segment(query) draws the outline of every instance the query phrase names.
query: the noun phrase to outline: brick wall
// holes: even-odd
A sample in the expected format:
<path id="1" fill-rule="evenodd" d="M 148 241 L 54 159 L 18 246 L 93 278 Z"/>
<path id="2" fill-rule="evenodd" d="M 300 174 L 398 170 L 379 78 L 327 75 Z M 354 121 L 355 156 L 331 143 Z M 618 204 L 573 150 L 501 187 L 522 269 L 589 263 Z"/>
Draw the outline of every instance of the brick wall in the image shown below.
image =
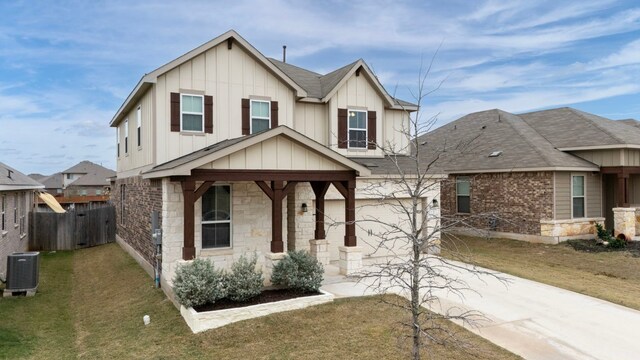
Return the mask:
<path id="1" fill-rule="evenodd" d="M 116 215 L 117 223 L 116 232 L 118 236 L 130 245 L 148 262 L 152 265 L 155 265 L 154 255 L 155 251 L 155 246 L 151 238 L 151 214 L 154 210 L 161 213 L 162 209 L 162 183 L 158 180 L 149 180 L 139 176 L 122 179 L 117 179 L 111 193 L 111 200 L 116 208 Z M 121 197 L 123 186 L 125 194 L 124 210 L 121 203 Z"/>
<path id="2" fill-rule="evenodd" d="M 0 202 L 4 194 L 6 200 L 5 217 L 5 227 L 4 232 L 0 227 L 0 278 L 6 279 L 7 256 L 15 252 L 23 252 L 28 250 L 28 238 L 27 234 L 29 230 L 28 214 L 31 210 L 31 206 L 33 203 L 33 191 L 7 191 L 5 192 L 0 192 Z M 24 215 L 24 226 L 22 234 L 20 231 L 20 218 Z M 14 206 L 17 210 L 17 218 L 14 222 Z"/>
<path id="3" fill-rule="evenodd" d="M 456 214 L 456 199 L 455 176 L 451 176 L 443 183 L 441 196 L 443 223 L 447 223 L 447 219 L 455 221 L 465 218 L 467 224 L 474 228 L 504 232 L 535 235 L 540 235 L 540 219 L 553 220 L 553 172 L 518 172 L 516 173 L 496 173 L 469 175 L 471 179 L 470 216 Z M 490 228 L 490 214 L 496 214 L 498 218 L 495 229 Z"/>

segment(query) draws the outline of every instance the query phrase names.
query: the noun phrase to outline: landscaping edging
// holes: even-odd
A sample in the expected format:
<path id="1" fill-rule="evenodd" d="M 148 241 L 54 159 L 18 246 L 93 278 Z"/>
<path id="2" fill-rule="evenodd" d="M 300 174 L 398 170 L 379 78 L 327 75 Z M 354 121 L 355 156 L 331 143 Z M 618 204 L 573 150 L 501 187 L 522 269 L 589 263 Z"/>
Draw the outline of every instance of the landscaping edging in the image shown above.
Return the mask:
<path id="1" fill-rule="evenodd" d="M 301 309 L 311 306 L 319 305 L 333 301 L 334 295 L 319 289 L 320 295 L 308 296 L 257 305 L 228 309 L 203 312 L 198 312 L 191 308 L 180 307 L 181 314 L 193 333 L 197 333 L 227 325 L 235 322 L 287 311 Z"/>

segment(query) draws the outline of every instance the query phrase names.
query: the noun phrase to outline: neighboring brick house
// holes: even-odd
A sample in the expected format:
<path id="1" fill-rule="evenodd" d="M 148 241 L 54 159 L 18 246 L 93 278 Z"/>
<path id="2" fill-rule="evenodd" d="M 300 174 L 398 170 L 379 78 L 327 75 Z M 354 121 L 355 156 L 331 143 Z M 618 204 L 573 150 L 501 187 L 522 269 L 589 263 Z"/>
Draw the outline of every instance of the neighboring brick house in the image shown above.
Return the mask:
<path id="1" fill-rule="evenodd" d="M 11 167 L 0 162 L 0 279 L 6 279 L 7 256 L 15 252 L 28 251 L 29 214 L 34 203 L 34 195 L 36 190 L 44 188 L 44 186 L 22 173 Z"/>
<path id="2" fill-rule="evenodd" d="M 635 120 L 615 121 L 569 108 L 561 108 L 516 115 L 499 110 L 492 110 L 469 114 L 421 137 L 420 141 L 427 150 L 444 154 L 435 164 L 449 174 L 449 180 L 442 188 L 442 217 L 457 221 L 466 219 L 474 228 L 488 231 L 493 236 L 554 243 L 572 238 L 591 238 L 595 236 L 594 223 L 601 223 L 628 238 L 639 237 L 638 225 L 633 214 L 640 205 L 640 131 Z M 452 229 L 453 232 L 468 233 L 469 229 Z"/>
<path id="3" fill-rule="evenodd" d="M 117 174 L 111 194 L 118 216 L 117 239 L 150 273 L 157 264 L 162 268 L 162 284 L 170 283 L 176 268 L 181 262 L 200 257 L 212 259 L 218 267 L 228 266 L 241 255 L 257 253 L 265 271 L 285 250 L 308 249 L 323 262 L 338 261 L 342 271 L 347 273 L 359 267 L 363 258 L 408 250 L 404 248 L 378 250 L 371 234 L 377 230 L 371 226 L 355 228 L 355 216 L 384 216 L 392 221 L 399 215 L 384 211 L 385 206 L 359 207 L 380 200 L 364 196 L 362 186 L 384 180 L 391 169 L 385 166 L 384 154 L 375 144 L 394 144 L 399 149 L 406 149 L 409 140 L 398 129 L 408 128 L 409 112 L 417 110 L 416 106 L 390 96 L 362 59 L 324 75 L 319 74 L 273 59 L 267 58 L 234 31 L 230 31 L 143 76 L 110 122 L 117 132 Z M 157 260 L 151 234 L 151 215 L 154 210 L 161 214 L 162 244 L 161 262 Z M 424 203 L 439 202 L 439 191 L 437 186 L 424 196 Z M 347 223 L 336 227 L 325 227 L 325 218 Z"/>

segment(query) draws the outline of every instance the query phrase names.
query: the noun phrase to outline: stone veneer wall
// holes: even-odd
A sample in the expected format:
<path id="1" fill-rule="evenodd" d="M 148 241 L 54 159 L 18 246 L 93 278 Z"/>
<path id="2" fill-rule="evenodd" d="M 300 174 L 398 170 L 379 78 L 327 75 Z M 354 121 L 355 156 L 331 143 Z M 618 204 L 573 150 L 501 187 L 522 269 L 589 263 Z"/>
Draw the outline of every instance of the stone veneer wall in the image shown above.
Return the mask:
<path id="1" fill-rule="evenodd" d="M 111 200 L 116 209 L 116 233 L 121 239 L 127 243 L 147 261 L 151 266 L 155 265 L 155 248 L 151 236 L 151 217 L 152 211 L 162 211 L 162 186 L 160 180 L 150 180 L 137 176 L 121 179 L 117 179 L 111 193 Z M 125 191 L 124 218 L 122 213 L 121 194 L 124 185 Z"/>
<path id="2" fill-rule="evenodd" d="M 443 223 L 447 223 L 446 218 L 458 220 L 466 219 L 469 226 L 480 229 L 501 232 L 535 235 L 540 235 L 541 229 L 540 220 L 553 220 L 553 172 L 515 172 L 513 173 L 489 173 L 468 175 L 471 179 L 471 196 L 470 200 L 471 216 L 464 214 L 457 214 L 455 176 L 449 176 L 448 180 L 443 183 L 441 196 Z M 490 228 L 489 214 L 496 214 L 499 218 L 496 229 Z"/>

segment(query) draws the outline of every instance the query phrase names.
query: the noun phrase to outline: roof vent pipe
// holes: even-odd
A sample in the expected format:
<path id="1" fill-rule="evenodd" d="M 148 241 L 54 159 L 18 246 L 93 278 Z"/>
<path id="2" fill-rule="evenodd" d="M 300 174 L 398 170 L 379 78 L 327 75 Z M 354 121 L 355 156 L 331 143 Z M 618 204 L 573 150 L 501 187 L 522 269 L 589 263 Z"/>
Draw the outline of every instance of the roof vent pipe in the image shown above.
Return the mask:
<path id="1" fill-rule="evenodd" d="M 287 46 L 285 45 L 283 45 L 283 62 L 286 63 L 286 50 Z"/>
<path id="2" fill-rule="evenodd" d="M 9 179 L 12 179 L 12 175 L 13 171 L 8 169 L 7 168 L 8 174 L 9 175 L 7 175 Z"/>

